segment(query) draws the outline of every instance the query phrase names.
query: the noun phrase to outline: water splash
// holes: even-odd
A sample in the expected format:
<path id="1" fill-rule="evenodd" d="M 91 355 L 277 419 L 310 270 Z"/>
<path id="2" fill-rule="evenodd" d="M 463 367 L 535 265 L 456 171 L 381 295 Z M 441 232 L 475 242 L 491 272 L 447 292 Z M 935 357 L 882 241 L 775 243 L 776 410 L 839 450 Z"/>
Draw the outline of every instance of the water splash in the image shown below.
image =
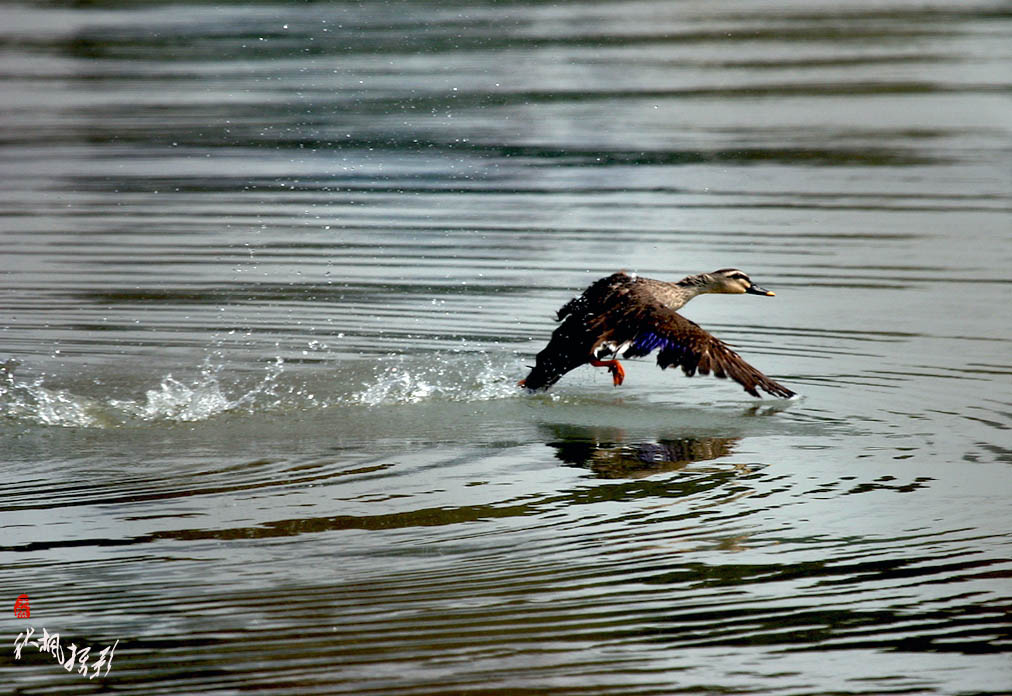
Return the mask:
<path id="1" fill-rule="evenodd" d="M 19 364 L 14 360 L 9 360 L 0 366 L 0 415 L 15 420 L 24 420 L 46 425 L 53 425 L 73 427 L 98 427 L 108 424 L 100 404 L 92 399 L 73 394 L 66 390 L 49 389 L 43 386 L 43 378 L 40 377 L 31 382 L 18 382 L 14 375 L 14 368 Z"/>
<path id="2" fill-rule="evenodd" d="M 145 421 L 165 421 L 188 422 L 203 421 L 222 413 L 245 409 L 255 411 L 262 396 L 276 397 L 275 388 L 278 378 L 284 370 L 283 360 L 279 357 L 269 364 L 262 379 L 251 389 L 243 391 L 236 397 L 230 398 L 222 386 L 220 376 L 224 367 L 223 363 L 213 364 L 207 358 L 202 366 L 199 377 L 190 384 L 185 383 L 168 374 L 161 382 L 159 388 L 146 391 L 144 401 L 114 400 L 109 402 L 111 407 L 131 417 Z"/>
<path id="3" fill-rule="evenodd" d="M 49 426 L 89 428 L 108 428 L 142 423 L 201 422 L 229 413 L 251 413 L 326 408 L 420 403 L 428 400 L 466 402 L 515 397 L 521 393 L 515 383 L 522 366 L 511 355 L 459 350 L 427 357 L 399 356 L 369 363 L 371 374 L 358 388 L 349 390 L 348 370 L 362 373 L 362 365 L 335 364 L 335 368 L 310 374 L 286 373 L 285 361 L 279 356 L 267 364 L 255 382 L 226 374 L 228 363 L 220 353 L 205 359 L 194 377 L 185 380 L 167 373 L 154 388 L 145 389 L 139 398 L 114 398 L 110 396 L 88 395 L 46 386 L 43 376 L 30 381 L 20 380 L 14 375 L 15 360 L 0 365 L 0 418 Z"/>
<path id="4" fill-rule="evenodd" d="M 167 373 L 157 388 L 147 390 L 141 400 L 90 397 L 63 389 L 54 389 L 44 386 L 44 377 L 39 377 L 30 382 L 20 381 L 14 376 L 15 360 L 0 365 L 0 416 L 9 419 L 53 426 L 91 428 L 114 427 L 134 422 L 193 422 L 207 420 L 223 413 L 245 410 L 251 412 L 279 404 L 282 398 L 277 387 L 279 376 L 284 372 L 284 361 L 279 357 L 265 367 L 264 375 L 250 388 L 240 389 L 235 397 L 229 395 L 220 378 L 225 364 L 213 363 L 209 358 L 204 361 L 197 377 L 187 383 Z"/>
<path id="5" fill-rule="evenodd" d="M 370 406 L 417 403 L 430 400 L 463 401 L 483 401 L 514 397 L 521 393 L 516 384 L 519 367 L 511 359 L 482 352 L 456 352 L 448 356 L 438 354 L 429 359 L 399 356 L 379 370 L 362 389 L 348 397 L 348 403 Z"/>

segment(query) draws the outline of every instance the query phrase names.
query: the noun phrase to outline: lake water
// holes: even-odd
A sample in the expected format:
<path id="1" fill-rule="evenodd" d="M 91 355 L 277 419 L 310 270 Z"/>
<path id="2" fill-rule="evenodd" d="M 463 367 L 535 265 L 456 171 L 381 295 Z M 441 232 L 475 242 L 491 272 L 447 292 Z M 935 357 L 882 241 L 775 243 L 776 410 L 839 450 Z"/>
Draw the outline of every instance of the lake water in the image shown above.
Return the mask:
<path id="1" fill-rule="evenodd" d="M 1012 11 L 1000 2 L 650 2 L 494 3 L 4 3 L 0 9 L 0 469 L 0 576 L 4 590 L 2 680 L 16 694 L 820 694 L 995 694 L 1012 692 L 1012 147 Z M 683 311 L 803 398 L 753 400 L 732 382 L 658 371 L 651 358 L 628 362 L 626 384 L 614 389 L 606 371 L 580 367 L 547 394 L 527 395 L 514 386 L 552 332 L 554 310 L 596 278 L 622 268 L 665 280 L 728 266 L 742 268 L 777 297 L 703 296 Z M 18 637 L 29 628 L 60 633 L 62 651 L 115 647 L 107 667 L 82 675 Z M 11 612 L 19 594 L 30 598 L 30 619 Z"/>

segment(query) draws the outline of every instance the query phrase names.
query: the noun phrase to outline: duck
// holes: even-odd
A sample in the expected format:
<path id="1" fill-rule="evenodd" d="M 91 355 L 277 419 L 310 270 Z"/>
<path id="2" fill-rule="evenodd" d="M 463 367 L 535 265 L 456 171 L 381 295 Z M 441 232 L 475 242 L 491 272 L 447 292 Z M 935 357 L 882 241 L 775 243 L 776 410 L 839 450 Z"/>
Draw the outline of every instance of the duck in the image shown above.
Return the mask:
<path id="1" fill-rule="evenodd" d="M 690 275 L 676 282 L 661 281 L 622 271 L 597 280 L 558 310 L 556 320 L 561 324 L 554 330 L 546 347 L 538 353 L 529 374 L 517 384 L 529 392 L 546 391 L 572 370 L 584 365 L 607 369 L 611 374 L 615 388 L 624 383 L 625 371 L 618 359 L 642 358 L 657 350 L 657 363 L 661 368 L 680 367 L 686 376 L 714 374 L 718 378 L 731 378 L 753 397 L 761 398 L 759 390 L 776 397 L 792 398 L 796 393 L 765 375 L 747 362 L 727 344 L 677 312 L 687 303 L 700 294 L 747 294 L 772 297 L 775 293 L 758 286 L 742 270 L 725 268 L 708 273 Z"/>

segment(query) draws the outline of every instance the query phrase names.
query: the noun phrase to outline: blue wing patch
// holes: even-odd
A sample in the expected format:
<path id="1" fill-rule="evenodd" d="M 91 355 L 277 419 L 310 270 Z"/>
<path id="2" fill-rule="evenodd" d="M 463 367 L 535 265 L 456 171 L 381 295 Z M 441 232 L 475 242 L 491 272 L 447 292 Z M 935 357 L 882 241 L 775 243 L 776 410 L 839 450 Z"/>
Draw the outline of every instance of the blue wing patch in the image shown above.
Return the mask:
<path id="1" fill-rule="evenodd" d="M 695 372 L 699 357 L 694 355 L 689 348 L 673 338 L 667 338 L 650 331 L 645 331 L 637 336 L 628 350 L 625 351 L 623 357 L 628 358 L 641 357 L 659 349 L 657 356 L 657 363 L 663 370 L 673 365 L 681 365 L 686 374 L 691 376 Z"/>
<path id="2" fill-rule="evenodd" d="M 628 358 L 644 356 L 659 348 L 663 350 L 678 347 L 678 344 L 655 333 L 650 331 L 646 331 L 639 334 L 628 349 L 624 353 L 624 357 Z"/>

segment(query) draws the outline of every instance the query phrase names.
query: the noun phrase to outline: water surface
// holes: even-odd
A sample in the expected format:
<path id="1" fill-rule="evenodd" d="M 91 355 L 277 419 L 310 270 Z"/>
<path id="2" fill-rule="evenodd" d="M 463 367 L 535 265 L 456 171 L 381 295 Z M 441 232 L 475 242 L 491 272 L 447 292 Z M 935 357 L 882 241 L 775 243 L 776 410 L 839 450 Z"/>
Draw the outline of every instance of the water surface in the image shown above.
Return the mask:
<path id="1" fill-rule="evenodd" d="M 0 42 L 0 463 L 6 488 L 0 508 L 0 566 L 9 604 L 28 593 L 31 619 L 4 614 L 3 674 L 16 693 L 232 694 L 236 693 L 461 694 L 1003 694 L 1011 685 L 1010 348 L 1012 17 L 1004 3 L 719 3 L 701 2 L 193 4 L 50 3 L 1 5 Z M 627 383 L 615 390 L 606 372 L 581 367 L 548 394 L 528 396 L 514 387 L 552 330 L 554 310 L 593 280 L 620 268 L 667 279 L 728 266 L 742 268 L 777 297 L 703 296 L 683 311 L 803 398 L 753 400 L 732 383 L 659 371 L 650 358 L 627 363 Z M 97 651 L 119 640 L 109 672 L 90 680 L 29 645 L 17 660 L 12 645 L 28 625 Z"/>

